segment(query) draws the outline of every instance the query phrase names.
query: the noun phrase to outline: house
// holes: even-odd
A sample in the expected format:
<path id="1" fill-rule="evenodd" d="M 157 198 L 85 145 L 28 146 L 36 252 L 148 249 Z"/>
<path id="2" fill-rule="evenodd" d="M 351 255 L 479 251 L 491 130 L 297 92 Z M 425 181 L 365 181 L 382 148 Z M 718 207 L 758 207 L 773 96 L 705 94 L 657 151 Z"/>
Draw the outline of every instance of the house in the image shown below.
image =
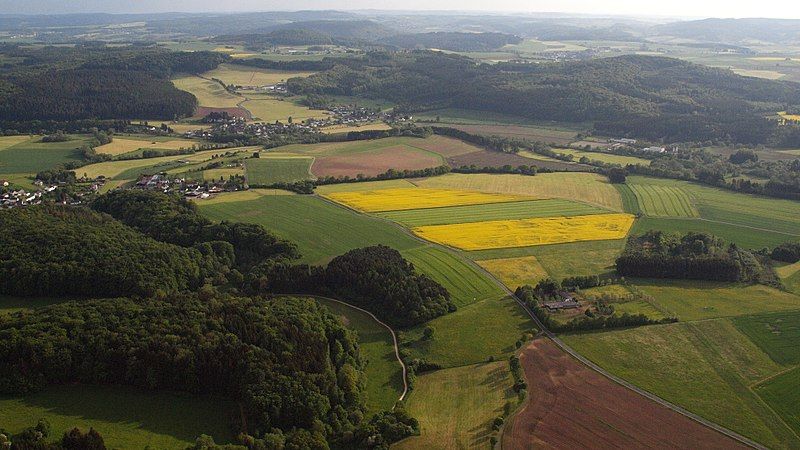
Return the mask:
<path id="1" fill-rule="evenodd" d="M 574 297 L 573 295 L 567 292 L 563 291 L 558 293 L 560 301 L 546 302 L 541 305 L 549 310 L 554 311 L 559 310 L 580 308 L 581 304 Z"/>
<path id="2" fill-rule="evenodd" d="M 623 144 L 626 145 L 635 145 L 637 141 L 636 139 L 622 138 L 615 139 L 613 138 L 608 140 L 609 143 Z"/>
<path id="3" fill-rule="evenodd" d="M 8 187 L 10 185 L 9 181 L 5 180 L 0 180 L 0 186 L 4 187 Z"/>
<path id="4" fill-rule="evenodd" d="M 667 151 L 664 147 L 652 146 L 653 147 L 649 147 L 642 149 L 643 152 L 654 153 L 663 153 Z"/>

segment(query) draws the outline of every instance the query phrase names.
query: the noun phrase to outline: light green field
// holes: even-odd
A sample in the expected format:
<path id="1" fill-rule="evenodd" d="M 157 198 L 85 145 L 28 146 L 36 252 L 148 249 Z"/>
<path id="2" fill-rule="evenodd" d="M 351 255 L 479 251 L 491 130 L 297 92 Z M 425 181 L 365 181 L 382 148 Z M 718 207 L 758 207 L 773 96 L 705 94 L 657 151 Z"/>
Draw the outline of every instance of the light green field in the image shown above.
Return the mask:
<path id="1" fill-rule="evenodd" d="M 580 353 L 609 371 L 655 394 L 719 424 L 773 448 L 798 447 L 800 441 L 761 400 L 749 387 L 752 383 L 777 373 L 783 369 L 735 328 L 727 318 L 697 322 L 643 327 L 608 332 L 568 335 L 561 337 Z"/>
<path id="2" fill-rule="evenodd" d="M 511 387 L 513 383 L 506 360 L 496 362 L 448 369 L 420 375 L 417 379 L 415 388 L 407 399 L 407 411 L 420 421 L 421 435 L 409 438 L 392 447 L 399 449 L 442 449 L 489 448 L 489 443 L 492 420 L 503 413 L 504 405 L 508 402 L 515 404 L 516 398 Z"/>
<path id="3" fill-rule="evenodd" d="M 402 370 L 400 364 L 396 358 L 392 337 L 388 330 L 377 322 L 366 313 L 342 304 L 321 298 L 315 299 L 326 307 L 334 314 L 341 318 L 345 326 L 357 332 L 360 354 L 368 362 L 364 372 L 366 378 L 367 412 L 373 414 L 383 410 L 390 410 L 398 400 L 403 391 Z"/>
<path id="4" fill-rule="evenodd" d="M 800 309 L 800 296 L 761 285 L 749 285 L 704 281 L 676 280 L 637 280 L 631 281 L 636 287 L 655 298 L 656 305 L 682 321 L 737 316 L 767 312 Z"/>
<path id="5" fill-rule="evenodd" d="M 163 171 L 193 164 L 202 163 L 211 160 L 212 155 L 221 153 L 220 150 L 207 150 L 185 155 L 176 155 L 144 159 L 109 161 L 97 163 L 81 167 L 75 171 L 78 176 L 85 174 L 89 177 L 93 178 L 102 175 L 108 178 L 121 179 L 136 179 L 139 173 L 151 172 L 156 171 Z M 179 160 L 188 162 L 186 164 L 178 163 Z M 228 151 L 234 151 L 230 149 Z"/>
<path id="6" fill-rule="evenodd" d="M 289 100 L 271 96 L 261 96 L 249 95 L 247 100 L 240 105 L 247 109 L 253 115 L 253 120 L 267 122 L 271 122 L 280 121 L 286 123 L 291 116 L 293 124 L 311 118 L 324 118 L 328 116 L 327 112 L 322 110 L 314 110 Z"/>
<path id="7" fill-rule="evenodd" d="M 758 385 L 754 389 L 755 391 L 796 433 L 800 433 L 800 393 L 800 368 L 795 368 L 778 376 Z"/>
<path id="8" fill-rule="evenodd" d="M 642 158 L 598 152 L 590 152 L 567 148 L 557 148 L 552 150 L 558 153 L 574 156 L 574 161 L 578 162 L 584 156 L 592 160 L 612 164 L 617 164 L 622 166 L 629 165 L 639 165 L 650 166 L 650 160 Z"/>
<path id="9" fill-rule="evenodd" d="M 539 174 L 535 176 L 480 174 L 449 174 L 422 180 L 418 183 L 420 187 L 431 188 L 442 188 L 459 189 L 495 193 L 525 195 L 540 199 L 557 198 L 581 202 L 616 211 L 622 211 L 623 207 L 621 196 L 615 187 L 599 174 L 564 172 L 556 173 Z"/>
<path id="10" fill-rule="evenodd" d="M 800 363 L 800 312 L 796 311 L 773 313 L 736 318 L 733 322 L 741 332 L 748 336 L 752 341 L 775 361 L 780 364 L 787 365 L 795 365 Z"/>
<path id="11" fill-rule="evenodd" d="M 171 80 L 178 89 L 193 93 L 197 98 L 200 106 L 219 108 L 224 108 L 235 107 L 244 100 L 244 97 L 232 94 L 225 89 L 220 83 L 209 79 L 204 79 L 197 76 L 185 76 Z"/>
<path id="12" fill-rule="evenodd" d="M 303 257 L 301 261 L 311 263 L 323 263 L 352 249 L 379 244 L 384 244 L 399 250 L 407 250 L 422 245 L 419 241 L 408 235 L 396 226 L 382 220 L 358 214 L 314 196 L 281 195 L 260 197 L 252 200 L 211 203 L 198 202 L 201 213 L 214 220 L 226 220 L 261 224 L 279 236 L 288 239 L 297 244 Z"/>
<path id="13" fill-rule="evenodd" d="M 277 189 L 250 189 L 245 191 L 229 192 L 224 192 L 207 199 L 192 199 L 199 205 L 209 205 L 225 203 L 232 203 L 255 200 L 265 196 L 286 195 L 296 195 L 294 192 Z"/>
<path id="14" fill-rule="evenodd" d="M 62 142 L 43 143 L 40 136 L 29 137 L 23 136 L 0 137 L 0 178 L 7 174 L 34 174 L 40 171 L 50 169 L 68 162 L 74 162 L 83 160 L 79 148 L 88 140 L 83 136 L 75 135 L 73 140 Z"/>
<path id="15" fill-rule="evenodd" d="M 244 176 L 244 167 L 227 167 L 223 168 L 211 169 L 202 171 L 201 175 L 203 180 L 213 181 L 222 179 L 227 180 L 232 176 Z"/>
<path id="16" fill-rule="evenodd" d="M 617 315 L 627 314 L 634 315 L 642 314 L 653 320 L 659 320 L 667 317 L 664 313 L 646 301 L 642 300 L 633 300 L 620 303 L 613 303 L 614 310 Z"/>
<path id="17" fill-rule="evenodd" d="M 523 257 L 512 258 L 490 259 L 477 261 L 475 262 L 496 277 L 510 290 L 514 290 L 518 287 L 526 285 L 534 286 L 540 281 L 548 277 L 549 275 L 539 262 L 535 256 L 521 256 Z"/>
<path id="18" fill-rule="evenodd" d="M 777 232 L 758 230 L 742 226 L 699 219 L 669 218 L 660 218 L 640 217 L 634 224 L 630 232 L 631 235 L 639 235 L 650 230 L 658 230 L 667 232 L 684 234 L 689 231 L 710 233 L 736 244 L 745 249 L 761 249 L 767 247 L 773 247 L 784 242 L 798 240 L 795 236 Z M 763 224 L 770 226 L 766 219 Z"/>
<path id="19" fill-rule="evenodd" d="M 12 433 L 17 433 L 36 424 L 38 420 L 44 418 L 49 421 L 56 438 L 75 427 L 79 427 L 85 431 L 92 427 L 101 434 L 108 448 L 140 449 L 149 448 L 182 450 L 193 444 L 200 434 L 212 435 L 218 443 L 232 442 L 233 438 L 229 425 L 229 413 L 232 406 L 224 401 L 196 397 L 180 393 L 156 392 L 124 387 L 106 387 L 74 385 L 48 388 L 41 392 L 21 397 L 0 396 L 0 424 Z"/>
<path id="20" fill-rule="evenodd" d="M 429 276 L 443 286 L 450 292 L 453 302 L 459 307 L 490 298 L 495 299 L 504 295 L 503 291 L 490 279 L 476 268 L 456 257 L 448 251 L 432 246 L 425 246 L 408 250 L 402 252 L 403 256 L 414 265 L 417 270 Z"/>
<path id="21" fill-rule="evenodd" d="M 270 185 L 275 183 L 301 181 L 313 178 L 310 173 L 310 168 L 314 158 L 251 158 L 245 160 L 246 174 L 246 179 L 249 184 Z"/>
<path id="22" fill-rule="evenodd" d="M 337 192 L 349 192 L 370 191 L 384 189 L 392 189 L 413 188 L 414 186 L 411 182 L 405 179 L 395 179 L 397 180 L 374 181 L 364 182 L 344 183 L 318 186 L 315 191 L 320 195 L 324 195 Z"/>
<path id="23" fill-rule="evenodd" d="M 640 184 L 631 182 L 627 184 L 638 200 L 641 210 L 645 215 L 657 217 L 698 217 L 699 213 L 693 205 L 693 203 L 688 193 L 679 187 L 672 186 L 645 184 Z"/>
<path id="24" fill-rule="evenodd" d="M 535 256 L 540 265 L 546 270 L 550 277 L 560 280 L 566 277 L 609 273 L 613 272 L 616 259 L 623 250 L 625 244 L 624 240 L 592 241 L 509 249 L 504 249 L 466 252 L 467 256 L 475 260 L 510 258 L 529 256 Z"/>
<path id="25" fill-rule="evenodd" d="M 299 77 L 306 77 L 314 73 L 312 72 L 285 71 L 265 69 L 233 64 L 222 64 L 215 69 L 203 74 L 204 78 L 214 78 L 219 79 L 228 84 L 232 84 L 240 86 L 256 86 L 273 85 L 285 81 L 290 78 Z"/>
<path id="26" fill-rule="evenodd" d="M 523 201 L 500 203 L 407 210 L 384 212 L 378 215 L 409 227 L 476 222 L 492 220 L 504 220 L 540 217 L 567 216 L 575 216 L 591 214 L 601 214 L 609 211 L 589 205 L 560 199 Z"/>
<path id="27" fill-rule="evenodd" d="M 111 143 L 96 147 L 97 153 L 108 154 L 114 156 L 130 153 L 145 149 L 154 150 L 167 150 L 190 149 L 196 146 L 199 142 L 186 139 L 181 139 L 167 138 L 152 136 L 143 137 L 135 136 L 115 136 Z"/>
<path id="28" fill-rule="evenodd" d="M 452 367 L 483 362 L 489 357 L 506 358 L 515 350 L 514 344 L 525 333 L 530 333 L 535 327 L 530 318 L 513 299 L 507 297 L 483 300 L 460 308 L 455 312 L 441 316 L 404 333 L 410 341 L 407 348 L 413 358 L 421 358 L 440 364 L 445 367 Z M 427 341 L 421 339 L 423 330 L 428 326 L 435 328 L 435 339 Z"/>

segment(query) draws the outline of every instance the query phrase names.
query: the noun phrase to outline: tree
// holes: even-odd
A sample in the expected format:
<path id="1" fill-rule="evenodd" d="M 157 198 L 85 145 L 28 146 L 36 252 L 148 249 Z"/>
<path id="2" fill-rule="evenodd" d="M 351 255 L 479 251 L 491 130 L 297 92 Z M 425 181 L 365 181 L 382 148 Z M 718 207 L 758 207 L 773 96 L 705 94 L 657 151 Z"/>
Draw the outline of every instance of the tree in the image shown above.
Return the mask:
<path id="1" fill-rule="evenodd" d="M 609 170 L 608 175 L 610 182 L 616 184 L 621 184 L 626 182 L 627 172 L 623 169 L 617 168 L 613 168 Z"/>

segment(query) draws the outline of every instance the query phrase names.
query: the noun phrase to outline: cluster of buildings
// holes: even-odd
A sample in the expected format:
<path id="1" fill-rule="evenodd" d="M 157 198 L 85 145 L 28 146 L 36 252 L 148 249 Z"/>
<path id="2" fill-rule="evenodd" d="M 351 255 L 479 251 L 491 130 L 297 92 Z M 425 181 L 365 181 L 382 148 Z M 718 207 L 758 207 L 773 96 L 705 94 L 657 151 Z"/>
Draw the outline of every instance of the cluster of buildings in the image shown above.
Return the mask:
<path id="1" fill-rule="evenodd" d="M 13 188 L 9 182 L 5 180 L 0 180 L 0 209 L 6 208 L 7 209 L 23 206 L 28 206 L 41 204 L 45 199 L 55 200 L 61 203 L 76 205 L 83 203 L 84 198 L 93 194 L 99 190 L 105 183 L 104 179 L 98 180 L 89 180 L 85 183 L 76 184 L 77 189 L 70 189 L 68 194 L 64 190 L 56 192 L 59 187 L 64 187 L 64 184 L 44 185 L 39 179 L 33 183 L 39 188 L 34 191 L 21 188 Z"/>
<path id="2" fill-rule="evenodd" d="M 217 193 L 238 191 L 246 188 L 243 180 L 240 182 L 233 182 L 230 180 L 218 181 L 220 180 L 199 182 L 182 178 L 174 178 L 170 179 L 168 175 L 164 174 L 157 174 L 153 175 L 144 175 L 139 178 L 134 186 L 135 189 L 148 190 L 157 190 L 163 192 L 177 192 L 188 198 L 198 198 L 203 199 L 208 198 Z"/>
<path id="3" fill-rule="evenodd" d="M 562 310 L 575 309 L 580 308 L 581 304 L 570 292 L 562 291 L 557 293 L 558 300 L 547 302 L 542 303 L 542 306 L 552 312 Z"/>

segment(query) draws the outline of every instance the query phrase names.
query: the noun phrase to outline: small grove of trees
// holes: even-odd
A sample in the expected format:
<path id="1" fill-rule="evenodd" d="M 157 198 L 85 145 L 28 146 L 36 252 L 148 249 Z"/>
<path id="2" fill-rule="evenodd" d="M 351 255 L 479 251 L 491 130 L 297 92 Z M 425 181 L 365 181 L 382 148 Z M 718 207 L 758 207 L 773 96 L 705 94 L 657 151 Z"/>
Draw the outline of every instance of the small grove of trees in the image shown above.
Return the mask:
<path id="1" fill-rule="evenodd" d="M 771 255 L 772 259 L 783 262 L 794 263 L 800 261 L 800 242 L 787 242 L 779 245 L 772 251 Z"/>
<path id="2" fill-rule="evenodd" d="M 19 450 L 105 450 L 106 446 L 102 437 L 97 431 L 91 428 L 85 433 L 76 427 L 64 434 L 60 440 L 50 442 L 51 426 L 47 420 L 41 418 L 36 425 L 28 428 L 17 434 L 13 435 L 5 430 L 0 429 L 0 449 Z"/>

